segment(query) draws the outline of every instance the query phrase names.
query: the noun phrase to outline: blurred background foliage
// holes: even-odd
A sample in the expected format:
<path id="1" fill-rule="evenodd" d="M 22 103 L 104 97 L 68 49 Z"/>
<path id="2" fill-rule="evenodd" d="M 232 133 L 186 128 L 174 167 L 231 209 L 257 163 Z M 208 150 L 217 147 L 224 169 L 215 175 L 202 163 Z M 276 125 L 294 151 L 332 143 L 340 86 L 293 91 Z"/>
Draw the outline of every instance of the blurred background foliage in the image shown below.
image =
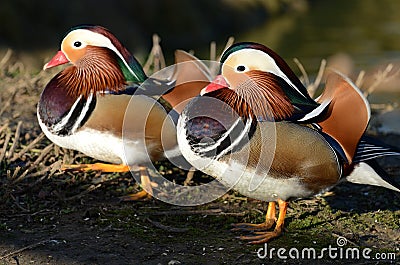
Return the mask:
<path id="1" fill-rule="evenodd" d="M 175 48 L 192 49 L 197 51 L 208 50 L 210 41 L 215 40 L 224 43 L 229 36 L 236 35 L 261 25 L 274 16 L 287 12 L 292 8 L 296 8 L 296 1 L 288 0 L 270 0 L 266 1 L 258 0 L 205 0 L 197 1 L 175 0 L 147 0 L 143 1 L 121 0 L 109 1 L 105 0 L 63 1 L 44 0 L 40 1 L 18 0 L 2 0 L 0 10 L 0 45 L 25 52 L 42 52 L 49 49 L 57 49 L 62 38 L 68 29 L 76 25 L 85 23 L 102 25 L 108 28 L 132 51 L 140 56 L 148 53 L 151 46 L 151 37 L 155 32 L 162 37 L 162 46 L 166 51 L 167 57 Z M 302 4 L 306 5 L 305 0 L 299 0 Z"/>
<path id="2" fill-rule="evenodd" d="M 151 35 L 156 33 L 162 38 L 161 45 L 170 64 L 174 49 L 195 50 L 197 56 L 203 59 L 208 59 L 210 41 L 216 41 L 219 53 L 229 36 L 234 36 L 237 41 L 254 41 L 263 43 L 274 49 L 286 59 L 298 58 L 312 72 L 318 69 L 320 60 L 338 53 L 350 53 L 357 67 L 364 68 L 381 62 L 399 60 L 400 34 L 400 1 L 394 0 L 339 0 L 335 1 L 299 0 L 201 0 L 197 1 L 175 0 L 119 0 L 109 1 L 103 0 L 65 1 L 43 0 L 39 1 L 21 0 L 0 0 L 0 58 L 7 48 L 11 48 L 30 65 L 38 68 L 58 49 L 61 40 L 69 28 L 82 23 L 99 24 L 108 28 L 143 62 L 151 47 Z"/>

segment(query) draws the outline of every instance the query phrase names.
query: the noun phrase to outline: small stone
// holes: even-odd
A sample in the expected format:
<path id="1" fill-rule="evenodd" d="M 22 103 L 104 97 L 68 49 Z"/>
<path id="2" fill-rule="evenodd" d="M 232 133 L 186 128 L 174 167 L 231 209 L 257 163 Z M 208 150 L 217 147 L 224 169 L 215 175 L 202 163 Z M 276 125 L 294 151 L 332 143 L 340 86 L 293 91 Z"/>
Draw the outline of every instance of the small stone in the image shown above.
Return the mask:
<path id="1" fill-rule="evenodd" d="M 181 262 L 177 260 L 170 260 L 168 263 L 168 265 L 172 265 L 181 264 Z"/>

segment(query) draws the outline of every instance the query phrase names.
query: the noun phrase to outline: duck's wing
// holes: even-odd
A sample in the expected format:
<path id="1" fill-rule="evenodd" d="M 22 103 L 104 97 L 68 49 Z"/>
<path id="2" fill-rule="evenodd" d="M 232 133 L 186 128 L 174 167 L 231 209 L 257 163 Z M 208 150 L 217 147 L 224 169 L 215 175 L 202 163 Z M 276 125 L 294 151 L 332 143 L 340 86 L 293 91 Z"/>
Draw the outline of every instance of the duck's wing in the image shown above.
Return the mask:
<path id="1" fill-rule="evenodd" d="M 175 53 L 175 67 L 174 72 L 171 79 L 175 81 L 173 88 L 166 93 L 162 95 L 162 98 L 168 102 L 178 113 L 181 113 L 183 109 L 186 105 L 189 100 L 199 95 L 201 90 L 207 85 L 211 82 L 211 76 L 210 72 L 208 68 L 204 63 L 194 56 L 182 50 L 177 50 Z"/>
<path id="2" fill-rule="evenodd" d="M 370 109 L 368 101 L 354 83 L 349 79 L 337 71 L 332 70 L 327 79 L 325 91 L 323 93 L 317 100 L 319 102 L 329 102 L 325 111 L 317 120 L 317 124 L 321 127 L 321 130 L 336 140 L 340 145 L 344 151 L 349 163 L 352 163 L 358 144 L 366 129 L 370 118 Z"/>

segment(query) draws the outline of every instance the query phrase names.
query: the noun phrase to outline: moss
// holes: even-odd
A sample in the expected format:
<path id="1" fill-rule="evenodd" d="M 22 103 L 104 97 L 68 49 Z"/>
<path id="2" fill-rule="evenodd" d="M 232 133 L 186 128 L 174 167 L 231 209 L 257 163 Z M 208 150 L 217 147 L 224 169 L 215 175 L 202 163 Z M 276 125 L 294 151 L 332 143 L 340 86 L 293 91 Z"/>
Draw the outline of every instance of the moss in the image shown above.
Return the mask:
<path id="1" fill-rule="evenodd" d="M 373 216 L 374 220 L 374 222 L 385 225 L 389 228 L 394 229 L 400 229 L 400 211 L 396 211 L 384 210 L 382 211 L 377 212 L 373 213 L 369 213 Z"/>
<path id="2" fill-rule="evenodd" d="M 8 227 L 6 223 L 0 223 L 0 231 L 7 231 L 8 229 Z"/>

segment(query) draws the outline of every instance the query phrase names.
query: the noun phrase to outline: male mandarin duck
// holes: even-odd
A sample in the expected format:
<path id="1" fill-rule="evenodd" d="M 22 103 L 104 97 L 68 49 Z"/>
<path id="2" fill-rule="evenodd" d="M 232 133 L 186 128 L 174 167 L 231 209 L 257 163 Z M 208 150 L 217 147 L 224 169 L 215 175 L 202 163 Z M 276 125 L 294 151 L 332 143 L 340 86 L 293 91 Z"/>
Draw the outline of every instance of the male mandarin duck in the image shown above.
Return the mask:
<path id="1" fill-rule="evenodd" d="M 205 67 L 193 56 L 182 51 L 176 51 L 176 63 L 191 61 L 190 63 L 176 65 L 172 80 L 149 80 L 139 63 L 110 31 L 100 26 L 88 25 L 81 25 L 70 30 L 62 41 L 60 51 L 43 67 L 46 69 L 68 63 L 73 65 L 58 73 L 47 85 L 41 95 L 37 110 L 37 114 L 40 126 L 47 137 L 56 144 L 62 147 L 77 150 L 91 157 L 111 164 L 100 163 L 79 165 L 64 165 L 63 170 L 97 170 L 105 172 L 129 172 L 129 166 L 139 166 L 143 191 L 128 197 L 133 200 L 148 197 L 152 190 L 144 163 L 165 158 L 165 153 L 171 151 L 170 157 L 180 155 L 176 139 L 176 126 L 173 119 L 174 110 L 168 113 L 166 108 L 148 95 L 138 95 L 137 91 L 140 84 L 146 81 L 152 84 L 151 89 L 172 107 L 182 108 L 186 100 L 198 95 L 209 79 Z M 192 75 L 191 79 L 199 82 L 184 83 L 187 79 L 185 75 L 189 71 Z M 133 108 L 128 117 L 124 116 L 128 106 Z M 163 131 L 163 142 L 161 142 L 161 131 Z M 177 85 L 171 90 L 171 84 Z"/>
<path id="2" fill-rule="evenodd" d="M 384 155 L 400 155 L 400 151 L 376 141 L 364 135 L 370 116 L 369 104 L 357 87 L 347 78 L 333 70 L 326 80 L 326 88 L 320 97 L 315 101 L 308 95 L 307 90 L 282 58 L 270 49 L 261 44 L 245 42 L 236 44 L 227 49 L 221 58 L 221 74 L 211 83 L 202 90 L 201 95 L 190 102 L 181 114 L 178 123 L 178 143 L 184 157 L 196 168 L 214 177 L 227 186 L 246 196 L 269 202 L 265 222 L 261 224 L 236 224 L 234 230 L 254 231 L 256 235 L 240 237 L 255 244 L 266 242 L 282 233 L 289 199 L 303 198 L 322 193 L 334 186 L 343 179 L 357 183 L 381 186 L 400 192 L 400 186 L 390 179 L 373 159 Z M 276 220 L 276 202 L 279 207 L 279 215 Z M 274 230 L 268 231 L 275 224 Z"/>

